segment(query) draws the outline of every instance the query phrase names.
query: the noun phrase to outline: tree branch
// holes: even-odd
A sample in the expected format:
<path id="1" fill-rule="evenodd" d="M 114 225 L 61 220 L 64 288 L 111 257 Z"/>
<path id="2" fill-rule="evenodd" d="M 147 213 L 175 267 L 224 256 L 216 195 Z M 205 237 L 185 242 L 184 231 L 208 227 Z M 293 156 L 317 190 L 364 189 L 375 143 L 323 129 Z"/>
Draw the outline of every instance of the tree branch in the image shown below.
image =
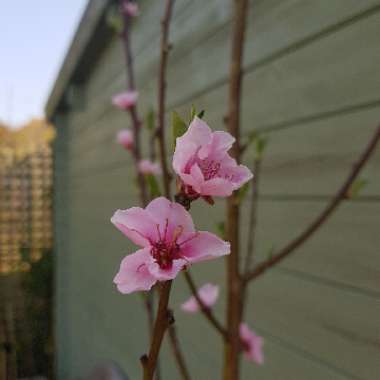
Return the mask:
<path id="1" fill-rule="evenodd" d="M 137 178 L 140 191 L 140 199 L 143 206 L 146 206 L 147 202 L 147 191 L 144 177 L 138 169 L 138 165 L 141 158 L 141 151 L 140 136 L 141 122 L 138 115 L 137 106 L 133 105 L 129 110 L 130 118 L 131 118 L 134 140 L 133 155 Z M 127 89 L 131 91 L 135 91 L 135 85 L 133 61 L 131 49 L 131 45 L 129 36 L 130 30 L 130 25 L 131 17 L 125 12 L 121 12 L 123 16 L 123 26 L 122 37 L 124 44 L 125 59 L 127 70 Z M 120 0 L 120 7 L 122 8 L 124 1 Z"/>
<path id="2" fill-rule="evenodd" d="M 254 253 L 255 245 L 256 232 L 257 218 L 257 212 L 259 189 L 259 185 L 261 166 L 261 160 L 255 157 L 253 167 L 254 178 L 252 182 L 252 189 L 250 209 L 250 215 L 248 231 L 247 242 L 247 249 L 245 261 L 244 268 L 245 273 L 248 273 L 250 269 Z"/>
<path id="3" fill-rule="evenodd" d="M 167 164 L 166 155 L 165 132 L 165 108 L 166 86 L 166 72 L 167 60 L 170 47 L 168 42 L 169 36 L 169 28 L 174 0 L 166 0 L 166 4 L 164 16 L 161 22 L 162 27 L 161 38 L 161 45 L 158 88 L 158 127 L 157 134 L 159 142 L 160 152 L 160 158 L 163 175 L 164 189 L 166 197 L 170 199 L 170 175 Z"/>
<path id="4" fill-rule="evenodd" d="M 303 232 L 299 236 L 289 243 L 275 255 L 259 264 L 249 273 L 245 276 L 244 281 L 246 283 L 256 278 L 281 261 L 292 253 L 310 238 L 327 220 L 340 204 L 343 200 L 347 198 L 347 194 L 351 186 L 366 163 L 374 152 L 377 144 L 380 138 L 380 125 L 379 125 L 364 151 L 352 168 L 352 170 L 346 180 L 327 206 Z"/>
<path id="5" fill-rule="evenodd" d="M 191 380 L 190 375 L 188 370 L 182 353 L 180 348 L 179 341 L 177 335 L 176 329 L 174 324 L 169 326 L 169 337 L 171 344 L 172 351 L 177 363 L 180 374 L 182 379 L 185 380 Z"/>
<path id="6" fill-rule="evenodd" d="M 201 311 L 214 328 L 221 334 L 224 339 L 224 340 L 228 340 L 228 334 L 226 330 L 216 318 L 213 313 L 211 309 L 205 305 L 198 295 L 197 288 L 193 280 L 189 271 L 190 270 L 187 270 L 183 272 L 187 283 L 193 295 L 200 306 Z"/>
<path id="7" fill-rule="evenodd" d="M 242 301 L 241 296 L 242 285 L 239 270 L 239 218 L 240 210 L 239 203 L 236 192 L 227 200 L 227 237 L 231 245 L 231 253 L 226 258 L 227 266 L 227 328 L 230 339 L 225 341 L 224 374 L 224 380 L 235 380 L 239 378 L 239 356 L 240 348 L 239 329 L 241 318 Z M 229 92 L 228 115 L 227 121 L 229 133 L 237 140 L 231 150 L 231 154 L 239 163 L 241 154 L 240 139 L 240 119 L 242 72 L 243 52 L 246 24 L 246 17 L 248 4 L 248 0 L 234 0 L 234 6 L 231 61 L 229 77 Z"/>
<path id="8" fill-rule="evenodd" d="M 173 317 L 171 313 L 168 309 L 168 304 L 171 290 L 172 280 L 162 283 L 161 287 L 160 296 L 156 320 L 154 326 L 153 334 L 148 355 L 144 355 L 141 359 L 142 364 L 144 373 L 144 380 L 152 380 L 153 378 L 157 363 L 159 353 L 164 335 L 169 325 L 174 322 Z"/>

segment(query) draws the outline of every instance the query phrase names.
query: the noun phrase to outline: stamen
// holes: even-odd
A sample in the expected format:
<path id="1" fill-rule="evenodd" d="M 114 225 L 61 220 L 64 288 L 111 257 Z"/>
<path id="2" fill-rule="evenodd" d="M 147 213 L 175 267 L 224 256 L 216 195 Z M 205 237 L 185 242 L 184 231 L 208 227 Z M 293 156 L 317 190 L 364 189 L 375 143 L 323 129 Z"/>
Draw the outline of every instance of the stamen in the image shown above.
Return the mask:
<path id="1" fill-rule="evenodd" d="M 151 241 L 150 237 L 145 236 L 137 230 L 136 229 L 132 229 L 127 227 L 129 230 L 136 233 L 141 237 L 147 240 L 148 240 L 151 245 L 153 244 L 152 239 Z"/>
<path id="2" fill-rule="evenodd" d="M 158 235 L 160 242 L 162 240 L 160 231 L 159 226 L 160 228 L 159 224 L 156 224 L 156 227 Z"/>
<path id="3" fill-rule="evenodd" d="M 166 219 L 165 230 L 164 235 L 164 239 L 166 242 L 167 233 L 168 229 L 168 225 L 169 221 L 167 217 Z"/>
<path id="4" fill-rule="evenodd" d="M 172 242 L 170 243 L 174 244 L 178 241 L 177 240 L 182 233 L 184 229 L 182 225 L 180 225 L 175 228 L 173 233 Z"/>

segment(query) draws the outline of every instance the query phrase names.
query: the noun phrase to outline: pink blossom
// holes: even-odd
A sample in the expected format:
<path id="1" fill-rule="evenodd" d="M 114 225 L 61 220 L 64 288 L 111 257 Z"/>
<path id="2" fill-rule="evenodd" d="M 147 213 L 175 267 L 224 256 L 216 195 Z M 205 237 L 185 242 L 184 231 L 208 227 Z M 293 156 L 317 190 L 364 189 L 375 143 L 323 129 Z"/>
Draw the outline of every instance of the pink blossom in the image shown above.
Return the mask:
<path id="1" fill-rule="evenodd" d="M 112 100 L 112 104 L 118 108 L 123 110 L 127 110 L 129 109 L 136 104 L 138 96 L 138 92 L 136 91 L 126 91 L 113 96 Z"/>
<path id="2" fill-rule="evenodd" d="M 115 277 L 114 282 L 120 292 L 125 294 L 141 290 L 149 290 L 158 281 L 165 281 L 174 279 L 181 270 L 194 263 L 217 258 L 229 254 L 231 245 L 213 234 L 208 232 L 195 230 L 191 216 L 180 204 L 172 202 L 163 197 L 159 197 L 150 202 L 145 209 L 135 207 L 125 210 L 117 210 L 111 219 L 112 223 L 133 242 L 141 247 L 138 251 L 125 257 L 121 263 L 119 271 Z"/>
<path id="3" fill-rule="evenodd" d="M 161 174 L 161 167 L 159 163 L 151 162 L 150 160 L 144 159 L 145 160 L 141 160 L 138 165 L 139 170 L 142 174 L 149 175 L 149 174 L 153 175 L 157 175 Z"/>
<path id="4" fill-rule="evenodd" d="M 248 361 L 253 361 L 260 365 L 264 363 L 264 357 L 263 353 L 262 348 L 264 342 L 263 338 L 259 336 L 253 331 L 249 328 L 247 324 L 241 322 L 240 327 L 240 338 L 243 343 L 243 349 L 246 357 Z"/>
<path id="5" fill-rule="evenodd" d="M 127 129 L 122 129 L 124 130 L 120 130 L 117 135 L 117 142 L 129 150 L 132 150 L 134 144 L 134 140 L 133 133 L 131 130 Z"/>
<path id="6" fill-rule="evenodd" d="M 239 188 L 253 177 L 251 171 L 245 166 L 237 164 L 236 160 L 229 155 L 228 151 L 232 146 L 235 140 L 229 133 L 222 131 L 213 132 L 205 122 L 196 116 L 191 123 L 186 133 L 176 140 L 176 147 L 173 159 L 173 167 L 175 171 L 180 178 L 182 183 L 182 190 L 190 197 L 195 199 L 199 196 L 219 196 L 223 197 L 231 195 L 233 191 Z"/>
<path id="7" fill-rule="evenodd" d="M 201 287 L 198 291 L 198 295 L 204 306 L 209 308 L 215 304 L 219 295 L 219 286 L 208 283 Z M 198 312 L 200 310 L 200 306 L 195 297 L 196 296 L 191 296 L 186 302 L 181 305 L 181 309 L 185 312 L 192 313 Z"/>
<path id="8" fill-rule="evenodd" d="M 138 16 L 139 14 L 139 7 L 137 3 L 136 2 L 132 2 L 128 0 L 123 5 L 123 9 L 126 14 L 132 17 Z"/>

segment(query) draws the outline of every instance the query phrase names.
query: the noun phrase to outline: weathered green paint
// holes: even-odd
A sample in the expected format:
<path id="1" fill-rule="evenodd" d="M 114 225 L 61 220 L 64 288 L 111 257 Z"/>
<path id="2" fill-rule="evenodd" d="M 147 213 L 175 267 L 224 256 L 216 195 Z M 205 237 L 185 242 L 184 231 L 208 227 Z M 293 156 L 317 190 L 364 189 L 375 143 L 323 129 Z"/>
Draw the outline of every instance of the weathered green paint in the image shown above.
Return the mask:
<path id="1" fill-rule="evenodd" d="M 257 259 L 265 258 L 272 246 L 280 247 L 299 232 L 324 206 L 344 178 L 380 119 L 380 0 L 257 0 L 251 2 L 246 44 L 243 113 L 242 117 L 244 134 L 255 128 L 270 138 L 263 167 L 259 218 Z M 95 363 L 113 360 L 121 364 L 134 380 L 140 377 L 139 356 L 146 350 L 146 326 L 139 295 L 123 296 L 115 291 L 112 280 L 121 258 L 134 248 L 108 221 L 114 210 L 136 205 L 137 197 L 133 184 L 132 162 L 128 154 L 115 144 L 115 132 L 129 124 L 128 117 L 110 106 L 110 95 L 124 88 L 125 77 L 121 45 L 116 37 L 111 37 L 97 56 L 86 47 L 97 29 L 104 1 L 92 1 L 80 29 L 47 107 L 48 115 L 54 117 L 58 131 L 55 149 L 55 240 L 57 284 L 56 291 L 57 371 L 60 379 L 70 379 L 85 373 Z M 266 365 L 260 368 L 244 363 L 244 380 L 289 379 L 350 379 L 373 380 L 380 371 L 380 237 L 378 230 L 380 219 L 380 154 L 379 149 L 362 175 L 370 181 L 358 199 L 346 202 L 320 231 L 294 255 L 253 285 L 246 317 L 265 337 Z M 177 0 L 174 12 L 171 38 L 174 48 L 170 56 L 168 72 L 168 111 L 174 108 L 185 117 L 193 104 L 206 111 L 205 119 L 215 128 L 222 128 L 226 105 L 231 1 L 227 0 Z M 133 25 L 133 46 L 140 97 L 139 106 L 142 114 L 156 104 L 159 25 L 163 5 L 161 1 L 146 0 L 141 2 L 141 15 Z M 175 284 L 172 300 L 182 344 L 195 379 L 219 378 L 218 368 L 222 356 L 218 338 L 201 317 L 183 315 L 177 307 L 189 294 L 180 278 Z M 213 209 L 198 203 L 194 209 L 194 221 L 202 229 L 215 229 L 215 223 L 223 218 L 223 202 Z M 197 282 L 216 281 L 223 287 L 224 265 L 220 262 L 204 264 L 193 269 Z M 174 362 L 166 345 L 162 356 L 164 380 L 179 379 Z M 80 71 L 81 81 L 75 80 L 74 87 L 85 98 L 66 109 L 61 99 Z M 215 309 L 221 319 L 224 315 L 224 304 L 222 299 Z M 96 58 L 88 68 L 82 58 L 91 54 Z M 247 233 L 247 214 L 243 212 L 243 238 Z M 246 161 L 251 162 L 253 152 L 247 151 Z"/>

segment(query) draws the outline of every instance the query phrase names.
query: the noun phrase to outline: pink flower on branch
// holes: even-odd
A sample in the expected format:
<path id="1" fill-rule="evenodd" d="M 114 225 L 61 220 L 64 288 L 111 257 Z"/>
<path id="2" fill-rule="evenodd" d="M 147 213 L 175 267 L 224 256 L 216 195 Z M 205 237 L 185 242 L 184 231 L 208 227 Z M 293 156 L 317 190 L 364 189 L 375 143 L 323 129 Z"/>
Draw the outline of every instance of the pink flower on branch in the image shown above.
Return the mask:
<path id="1" fill-rule="evenodd" d="M 136 91 L 126 91 L 113 96 L 112 99 L 112 104 L 118 108 L 122 110 L 127 110 L 136 105 L 137 100 L 138 96 L 138 92 Z"/>
<path id="2" fill-rule="evenodd" d="M 259 336 L 253 331 L 249 328 L 247 324 L 241 322 L 240 329 L 240 338 L 243 344 L 243 350 L 245 354 L 246 359 L 254 362 L 260 365 L 264 364 L 264 357 L 263 353 L 262 348 L 264 342 L 263 338 Z"/>
<path id="3" fill-rule="evenodd" d="M 230 245 L 212 233 L 195 230 L 191 216 L 180 204 L 171 202 L 162 196 L 149 203 L 145 209 L 135 207 L 125 210 L 117 210 L 110 221 L 131 240 L 142 248 L 136 252 L 127 256 L 122 260 L 119 271 L 115 277 L 114 282 L 120 292 L 126 294 L 142 290 L 147 291 L 158 281 L 165 281 L 174 279 L 181 270 L 194 263 L 217 258 L 230 253 Z"/>
<path id="4" fill-rule="evenodd" d="M 218 196 L 223 197 L 230 196 L 234 190 L 238 189 L 253 177 L 251 171 L 245 166 L 237 164 L 236 160 L 229 155 L 228 151 L 232 146 L 235 140 L 229 133 L 222 131 L 213 132 L 205 122 L 199 118 L 195 117 L 184 135 L 176 139 L 176 147 L 173 159 L 173 167 L 180 179 L 182 187 L 181 190 L 190 198 L 195 199 L 200 196 L 207 197 Z"/>
<path id="5" fill-rule="evenodd" d="M 146 159 L 139 161 L 138 167 L 140 172 L 141 173 L 145 175 L 159 175 L 162 173 L 160 164 L 158 163 L 156 163 Z"/>
<path id="6" fill-rule="evenodd" d="M 219 286 L 208 283 L 201 287 L 198 291 L 198 296 L 202 302 L 207 308 L 211 308 L 216 302 L 218 298 L 219 294 Z M 200 309 L 200 305 L 195 297 L 196 296 L 191 296 L 186 302 L 181 305 L 181 309 L 185 312 L 192 313 L 197 313 Z"/>
<path id="7" fill-rule="evenodd" d="M 121 145 L 126 149 L 128 150 L 132 150 L 134 145 L 134 140 L 133 133 L 131 130 L 127 129 L 122 129 L 124 130 L 120 130 L 117 135 L 117 142 Z"/>
<path id="8" fill-rule="evenodd" d="M 137 3 L 136 2 L 126 1 L 123 5 L 123 10 L 128 16 L 135 17 L 139 15 L 139 7 Z"/>

